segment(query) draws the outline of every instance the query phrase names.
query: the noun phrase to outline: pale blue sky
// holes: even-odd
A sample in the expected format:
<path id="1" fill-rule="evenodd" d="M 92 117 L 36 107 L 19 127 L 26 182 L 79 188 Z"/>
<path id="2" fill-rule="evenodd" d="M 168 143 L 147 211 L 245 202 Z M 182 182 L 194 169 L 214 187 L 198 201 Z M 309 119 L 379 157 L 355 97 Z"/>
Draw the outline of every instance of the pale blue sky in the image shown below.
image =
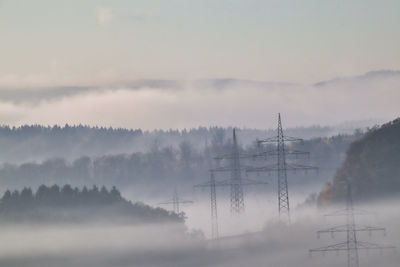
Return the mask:
<path id="1" fill-rule="evenodd" d="M 88 78 L 110 81 L 122 79 L 157 78 L 185 79 L 227 77 L 296 82 L 314 82 L 338 76 L 354 75 L 377 69 L 400 69 L 400 1 L 357 0 L 343 1 L 300 0 L 296 1 L 266 0 L 116 0 L 109 1 L 77 0 L 62 1 L 47 0 L 0 0 L 0 30 L 1 34 L 0 55 L 0 76 L 5 80 L 43 81 L 48 78 L 50 82 L 60 79 L 67 83 L 91 82 Z"/>

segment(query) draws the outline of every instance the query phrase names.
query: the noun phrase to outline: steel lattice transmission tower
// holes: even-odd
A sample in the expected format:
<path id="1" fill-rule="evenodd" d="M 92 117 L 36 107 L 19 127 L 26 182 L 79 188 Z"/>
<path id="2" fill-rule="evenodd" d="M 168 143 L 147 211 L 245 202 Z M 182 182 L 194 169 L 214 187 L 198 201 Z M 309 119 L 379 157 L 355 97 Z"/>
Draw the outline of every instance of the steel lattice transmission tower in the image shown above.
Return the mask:
<path id="1" fill-rule="evenodd" d="M 286 160 L 284 138 L 282 126 L 280 114 L 278 116 L 278 123 L 277 150 L 278 154 L 277 157 L 278 179 L 278 194 L 279 214 L 286 213 L 290 221 L 290 211 L 289 202 L 288 185 L 286 167 Z"/>
<path id="2" fill-rule="evenodd" d="M 259 140 L 257 140 L 258 145 L 265 143 L 276 143 L 276 150 L 266 151 L 253 155 L 254 157 L 263 156 L 273 156 L 277 158 L 276 164 L 259 167 L 251 167 L 246 169 L 246 172 L 277 172 L 278 196 L 278 206 L 279 218 L 286 217 L 287 222 L 290 223 L 290 216 L 289 193 L 287 175 L 287 171 L 294 171 L 301 170 L 305 171 L 310 170 L 318 170 L 318 167 L 288 163 L 285 156 L 292 155 L 296 156 L 303 155 L 308 155 L 311 153 L 295 150 L 290 150 L 286 147 L 285 142 L 303 142 L 303 139 L 291 137 L 284 135 L 280 113 L 278 116 L 277 136 L 275 137 Z"/>
<path id="3" fill-rule="evenodd" d="M 357 237 L 357 232 L 366 232 L 381 231 L 385 233 L 386 229 L 385 228 L 366 226 L 358 228 L 355 222 L 355 215 L 358 213 L 354 211 L 350 181 L 346 180 L 347 197 L 346 202 L 346 209 L 327 216 L 346 216 L 346 225 L 331 228 L 323 230 L 317 232 L 318 236 L 325 233 L 329 233 L 332 235 L 335 233 L 346 233 L 347 238 L 345 242 L 344 242 L 315 249 L 310 249 L 309 251 L 310 253 L 319 252 L 323 253 L 328 252 L 333 252 L 346 251 L 347 255 L 347 267 L 359 267 L 359 258 L 358 254 L 359 250 L 372 250 L 395 249 L 395 246 L 381 246 L 377 244 L 366 242 L 359 241 Z"/>
<path id="4" fill-rule="evenodd" d="M 268 184 L 265 182 L 254 181 L 249 179 L 243 179 L 241 175 L 242 170 L 240 162 L 240 158 L 249 158 L 254 156 L 239 154 L 239 150 L 236 135 L 236 130 L 233 128 L 233 143 L 232 152 L 228 154 L 215 157 L 214 159 L 218 161 L 223 160 L 227 160 L 231 163 L 226 167 L 219 167 L 210 170 L 210 179 L 208 182 L 193 186 L 199 188 L 210 187 L 210 197 L 211 219 L 211 233 L 213 239 L 218 239 L 219 235 L 217 205 L 216 187 L 230 186 L 231 191 L 230 198 L 231 214 L 238 215 L 245 211 L 243 186 L 261 184 Z M 215 172 L 230 172 L 231 178 L 227 180 L 220 181 L 216 181 L 215 176 Z"/>
<path id="5" fill-rule="evenodd" d="M 157 203 L 160 205 L 171 205 L 171 203 L 173 207 L 173 211 L 177 214 L 181 213 L 180 212 L 180 205 L 183 204 L 193 203 L 194 202 L 190 200 L 186 200 L 180 199 L 177 191 L 175 187 L 172 199 L 165 202 Z"/>
<path id="6" fill-rule="evenodd" d="M 260 182 L 242 178 L 242 171 L 247 168 L 242 169 L 240 158 L 249 158 L 253 155 L 240 155 L 239 151 L 236 134 L 236 130 L 233 128 L 233 140 L 232 151 L 230 154 L 217 156 L 213 159 L 219 160 L 223 160 L 225 159 L 230 161 L 230 165 L 227 167 L 219 167 L 210 171 L 215 172 L 230 172 L 231 177 L 230 180 L 223 181 L 218 183 L 219 186 L 224 186 L 222 185 L 230 186 L 230 194 L 231 214 L 239 214 L 243 213 L 245 209 L 244 198 L 243 186 L 249 185 L 264 184 L 268 184 L 265 182 Z"/>
<path id="7" fill-rule="evenodd" d="M 211 171 L 210 174 L 210 181 L 206 183 L 197 185 L 194 186 L 197 187 L 210 187 L 210 199 L 211 219 L 211 235 L 212 239 L 219 239 L 218 224 L 217 201 L 216 190 L 217 185 L 213 171 Z"/>
<path id="8" fill-rule="evenodd" d="M 216 181 L 214 173 L 217 170 L 222 171 L 226 171 L 222 169 L 215 169 L 210 171 L 210 181 L 205 183 L 193 186 L 196 188 L 210 187 L 210 197 L 211 219 L 211 233 L 212 239 L 218 239 L 219 237 L 218 217 L 217 210 L 217 202 L 216 187 L 225 186 L 232 186 L 232 180 Z M 268 183 L 255 181 L 247 179 L 243 179 L 241 182 L 241 186 L 260 184 L 266 184 Z M 232 212 L 235 211 L 231 208 L 231 213 Z M 232 207 L 232 197 L 231 199 L 231 206 Z"/>
<path id="9" fill-rule="evenodd" d="M 230 194 L 231 208 L 235 213 L 240 213 L 244 211 L 244 201 L 242 181 L 241 173 L 241 169 L 239 156 L 239 151 L 237 142 L 236 133 L 235 129 L 233 129 L 233 154 L 231 170 L 231 190 Z"/>

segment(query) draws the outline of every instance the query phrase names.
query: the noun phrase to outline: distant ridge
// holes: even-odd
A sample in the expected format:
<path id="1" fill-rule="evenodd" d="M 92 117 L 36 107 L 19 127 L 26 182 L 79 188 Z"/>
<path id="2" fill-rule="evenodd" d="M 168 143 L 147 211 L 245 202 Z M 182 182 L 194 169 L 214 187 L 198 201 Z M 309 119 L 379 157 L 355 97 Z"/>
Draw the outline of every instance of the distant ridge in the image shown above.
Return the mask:
<path id="1" fill-rule="evenodd" d="M 144 79 L 120 81 L 107 84 L 88 86 L 78 85 L 62 86 L 47 86 L 31 88 L 8 88 L 0 85 L 0 101 L 18 103 L 35 103 L 92 92 L 100 92 L 122 90 L 120 89 L 129 90 L 154 89 L 161 90 L 181 90 L 189 88 L 198 90 L 207 89 L 223 90 L 239 88 L 258 88 L 262 89 L 289 88 L 299 86 L 304 86 L 304 84 L 297 83 L 266 81 L 230 78 L 217 78 L 213 79 L 182 80 L 162 79 Z M 392 79 L 400 79 L 400 71 L 394 70 L 380 70 L 378 71 L 373 71 L 357 76 L 341 77 L 315 83 L 307 86 L 323 87 L 328 86 L 345 85 L 349 83 L 367 82 L 374 81 L 379 83 Z"/>
<path id="2" fill-rule="evenodd" d="M 211 79 L 197 80 L 192 83 L 198 88 L 205 87 L 209 88 L 222 89 L 228 89 L 234 87 L 243 87 L 260 88 L 283 87 L 295 86 L 298 85 L 294 83 L 278 82 L 274 82 L 262 81 L 242 79 L 226 78 L 221 79 Z"/>
<path id="3" fill-rule="evenodd" d="M 321 81 L 314 84 L 314 86 L 319 87 L 327 86 L 332 85 L 338 85 L 343 83 L 352 82 L 363 81 L 376 80 L 383 79 L 400 78 L 400 71 L 392 70 L 380 70 L 376 71 L 371 71 L 366 73 L 362 75 L 346 77 L 340 77 L 325 81 Z"/>

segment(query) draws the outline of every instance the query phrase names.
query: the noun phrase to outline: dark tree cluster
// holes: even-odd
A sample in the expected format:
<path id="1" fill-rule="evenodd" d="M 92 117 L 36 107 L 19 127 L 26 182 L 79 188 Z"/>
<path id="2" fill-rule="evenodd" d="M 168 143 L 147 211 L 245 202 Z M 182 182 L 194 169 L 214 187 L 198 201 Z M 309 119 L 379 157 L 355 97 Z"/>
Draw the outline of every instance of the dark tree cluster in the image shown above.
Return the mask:
<path id="1" fill-rule="evenodd" d="M 154 208 L 139 202 L 133 203 L 123 198 L 118 190 L 114 187 L 110 190 L 103 186 L 99 189 L 96 185 L 89 189 L 83 186 L 83 189 L 74 188 L 69 185 L 64 185 L 62 188 L 57 185 L 49 186 L 41 185 L 34 193 L 31 188 L 25 188 L 20 191 L 16 190 L 12 192 L 7 190 L 1 199 L 0 206 L 0 222 L 10 222 L 14 223 L 29 222 L 36 222 L 41 223 L 45 222 L 58 223 L 83 222 L 91 221 L 100 222 L 118 223 L 122 222 L 137 223 L 143 222 L 148 223 L 171 222 L 176 222 L 183 223 L 184 218 L 183 214 L 175 214 L 160 208 Z"/>
<path id="2" fill-rule="evenodd" d="M 320 194 L 318 199 L 320 205 L 328 204 L 333 202 L 342 201 L 346 198 L 346 185 L 345 180 L 350 181 L 353 192 L 353 195 L 356 200 L 370 200 L 378 198 L 399 196 L 400 190 L 400 118 L 389 123 L 385 124 L 380 127 L 375 127 L 371 129 L 360 139 L 352 143 L 348 149 L 346 159 L 337 172 L 332 183 L 328 184 Z"/>
<path id="3" fill-rule="evenodd" d="M 202 150 L 213 142 L 220 142 L 225 136 L 231 136 L 232 128 L 212 127 L 202 127 L 178 130 L 163 130 L 143 131 L 139 129 L 134 130 L 119 128 L 82 126 L 84 125 L 71 126 L 67 124 L 63 126 L 53 126 L 27 125 L 19 127 L 0 126 L 0 163 L 20 163 L 34 161 L 42 161 L 55 158 L 63 158 L 70 161 L 83 156 L 95 157 L 104 155 L 150 151 L 154 144 L 163 147 L 170 146 L 177 150 L 182 142 L 190 143 L 195 150 Z M 332 135 L 336 130 L 329 127 L 314 126 L 314 127 L 286 129 L 286 133 L 291 136 L 296 136 L 309 139 L 315 137 Z M 256 138 L 275 135 L 274 129 L 266 131 L 254 129 L 242 129 L 240 136 L 242 144 L 247 145 L 252 143 Z"/>
<path id="4" fill-rule="evenodd" d="M 135 130 L 119 128 L 105 127 L 92 127 L 80 125 L 72 126 L 67 124 L 63 127 L 57 126 L 26 125 L 18 127 L 0 126 L 0 146 L 2 149 L 0 152 L 0 162 L 23 162 L 35 160 L 40 160 L 52 158 L 66 158 L 68 159 L 75 158 L 80 155 L 102 155 L 106 153 L 112 153 L 116 151 L 120 151 L 127 146 L 131 147 L 137 137 L 143 136 L 143 132 L 139 129 Z"/>
<path id="5" fill-rule="evenodd" d="M 138 152 L 127 154 L 106 155 L 97 157 L 81 157 L 70 162 L 60 158 L 54 158 L 38 163 L 31 162 L 19 165 L 15 164 L 4 164 L 0 171 L 0 186 L 5 187 L 21 188 L 25 186 L 38 186 L 42 184 L 73 184 L 79 186 L 98 184 L 109 186 L 115 185 L 119 187 L 142 186 L 154 186 L 160 188 L 172 183 L 178 183 L 189 188 L 194 184 L 203 182 L 208 176 L 207 170 L 211 168 L 215 162 L 212 158 L 217 155 L 229 153 L 232 145 L 231 137 L 222 129 L 216 130 L 203 150 L 198 150 L 191 142 L 182 141 L 177 148 L 170 146 L 163 147 L 157 144 L 153 144 L 148 152 Z M 361 136 L 361 135 L 339 135 L 327 138 L 318 138 L 307 140 L 300 146 L 293 149 L 303 150 L 311 152 L 311 159 L 306 159 L 309 164 L 320 167 L 322 171 L 317 175 L 309 172 L 305 179 L 294 179 L 292 183 L 294 185 L 302 183 L 306 184 L 315 181 L 322 183 L 330 181 L 335 171 L 345 158 L 345 152 L 349 144 Z M 255 144 L 246 146 L 240 145 L 241 152 L 248 154 L 257 153 L 259 149 Z M 241 142 L 241 132 L 239 131 L 239 141 Z M 254 164 L 250 161 L 248 165 Z"/>

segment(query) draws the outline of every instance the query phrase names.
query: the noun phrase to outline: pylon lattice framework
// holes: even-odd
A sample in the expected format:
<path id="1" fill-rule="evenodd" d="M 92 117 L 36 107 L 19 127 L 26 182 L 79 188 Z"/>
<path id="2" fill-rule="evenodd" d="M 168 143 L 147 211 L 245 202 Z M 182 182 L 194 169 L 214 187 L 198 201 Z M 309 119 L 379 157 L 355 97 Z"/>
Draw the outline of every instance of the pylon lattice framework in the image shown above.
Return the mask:
<path id="1" fill-rule="evenodd" d="M 328 233 L 332 235 L 335 233 L 346 233 L 347 240 L 344 242 L 315 249 L 310 249 L 309 251 L 310 253 L 319 252 L 323 253 L 328 252 L 332 252 L 347 251 L 347 267 L 359 267 L 359 258 L 358 251 L 362 249 L 363 250 L 372 250 L 395 249 L 395 246 L 381 246 L 377 244 L 366 242 L 362 242 L 357 239 L 357 232 L 365 232 L 382 231 L 385 233 L 385 228 L 367 226 L 358 228 L 355 223 L 355 216 L 356 212 L 354 210 L 350 182 L 346 180 L 347 197 L 346 202 L 346 208 L 344 212 L 337 212 L 331 216 L 339 216 L 346 215 L 346 225 L 331 228 L 323 230 L 317 232 L 318 236 L 321 234 Z"/>
<path id="2" fill-rule="evenodd" d="M 218 186 L 230 186 L 231 191 L 230 196 L 231 214 L 239 214 L 243 213 L 245 209 L 244 198 L 243 186 L 249 185 L 264 184 L 268 184 L 265 182 L 255 181 L 248 179 L 242 179 L 242 167 L 240 162 L 240 158 L 248 158 L 253 156 L 251 155 L 240 155 L 238 146 L 237 142 L 236 131 L 237 130 L 233 129 L 233 140 L 232 153 L 225 155 L 221 155 L 214 158 L 217 160 L 227 159 L 231 161 L 231 165 L 227 167 L 220 167 L 210 170 L 213 172 L 230 172 L 231 176 L 230 180 L 226 180 L 221 182 L 217 182 Z"/>
<path id="3" fill-rule="evenodd" d="M 299 138 L 284 136 L 280 113 L 278 115 L 278 122 L 277 135 L 278 136 L 261 140 L 257 140 L 258 145 L 265 143 L 276 143 L 276 151 L 266 151 L 253 155 L 253 157 L 268 156 L 276 156 L 277 160 L 276 164 L 259 167 L 250 167 L 246 169 L 246 172 L 277 172 L 278 194 L 278 206 L 279 218 L 286 217 L 287 222 L 290 223 L 290 216 L 289 193 L 287 175 L 287 171 L 294 171 L 301 170 L 305 171 L 310 170 L 318 170 L 318 167 L 289 163 L 285 160 L 287 155 L 309 155 L 309 152 L 305 152 L 296 150 L 290 150 L 286 149 L 285 142 L 302 142 L 303 140 Z"/>
<path id="4" fill-rule="evenodd" d="M 211 235 L 212 239 L 219 239 L 218 224 L 217 201 L 216 190 L 216 188 L 217 184 L 215 179 L 214 172 L 210 171 L 210 181 L 206 183 L 197 185 L 194 186 L 197 187 L 210 187 L 210 198 L 211 218 Z"/>
<path id="5" fill-rule="evenodd" d="M 190 200 L 186 200 L 180 199 L 177 191 L 175 187 L 172 199 L 165 202 L 157 203 L 160 205 L 171 205 L 172 203 L 174 213 L 179 214 L 180 212 L 180 205 L 183 204 L 187 204 L 192 203 L 194 202 Z"/>

